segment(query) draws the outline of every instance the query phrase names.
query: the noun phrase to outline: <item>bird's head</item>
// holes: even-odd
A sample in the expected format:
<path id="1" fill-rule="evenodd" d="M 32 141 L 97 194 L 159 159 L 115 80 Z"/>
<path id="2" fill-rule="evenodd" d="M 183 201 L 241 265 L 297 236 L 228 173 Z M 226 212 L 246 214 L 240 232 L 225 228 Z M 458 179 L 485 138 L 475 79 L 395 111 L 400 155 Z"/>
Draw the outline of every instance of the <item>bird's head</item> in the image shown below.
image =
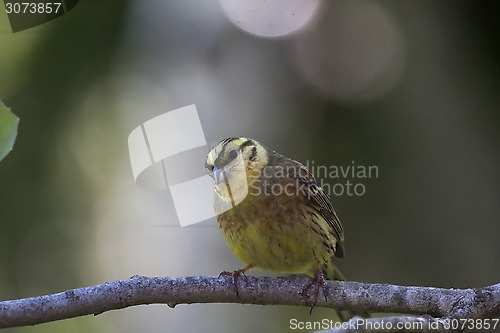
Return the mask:
<path id="1" fill-rule="evenodd" d="M 223 140 L 212 149 L 207 156 L 205 168 L 207 172 L 214 180 L 216 186 L 223 183 L 230 184 L 232 188 L 235 183 L 242 182 L 246 185 L 255 177 L 256 177 L 265 165 L 267 165 L 268 155 L 265 147 L 254 140 L 246 138 L 229 138 Z"/>

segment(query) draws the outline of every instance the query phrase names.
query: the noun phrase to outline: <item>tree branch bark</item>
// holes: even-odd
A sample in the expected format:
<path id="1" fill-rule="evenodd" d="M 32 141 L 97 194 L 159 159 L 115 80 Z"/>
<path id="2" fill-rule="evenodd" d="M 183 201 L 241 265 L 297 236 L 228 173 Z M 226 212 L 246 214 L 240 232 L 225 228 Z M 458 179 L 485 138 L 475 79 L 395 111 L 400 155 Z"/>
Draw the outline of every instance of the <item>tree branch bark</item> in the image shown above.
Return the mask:
<path id="1" fill-rule="evenodd" d="M 220 277 L 154 277 L 134 276 L 126 280 L 119 280 L 49 295 L 0 302 L 0 328 L 31 325 L 92 314 L 96 315 L 110 310 L 114 310 L 136 305 L 162 303 L 174 307 L 178 304 L 207 303 L 233 303 L 270 305 L 274 304 L 308 306 L 312 299 L 302 296 L 302 291 L 309 278 L 300 274 L 288 277 L 243 277 L 238 280 L 238 296 L 230 278 Z M 492 318 L 500 316 L 500 284 L 478 289 L 448 289 L 428 287 L 415 287 L 340 281 L 325 281 L 326 301 L 321 290 L 315 306 L 333 308 L 337 310 L 357 310 L 361 311 L 426 315 L 439 318 Z"/>

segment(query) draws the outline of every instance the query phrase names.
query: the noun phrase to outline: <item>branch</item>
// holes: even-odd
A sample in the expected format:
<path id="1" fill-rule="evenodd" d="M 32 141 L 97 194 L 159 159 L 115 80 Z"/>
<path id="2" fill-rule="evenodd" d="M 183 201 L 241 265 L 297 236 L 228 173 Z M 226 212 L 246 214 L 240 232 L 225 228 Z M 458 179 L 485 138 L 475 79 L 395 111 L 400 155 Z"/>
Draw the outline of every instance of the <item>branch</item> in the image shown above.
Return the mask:
<path id="1" fill-rule="evenodd" d="M 311 302 L 300 294 L 309 277 L 301 275 L 294 275 L 289 277 L 250 277 L 238 279 L 238 296 L 230 278 L 204 277 L 153 277 L 135 276 L 129 279 L 109 282 L 89 287 L 70 290 L 55 294 L 0 302 L 0 328 L 37 324 L 92 314 L 96 315 L 111 310 L 120 309 L 136 305 L 162 303 L 174 307 L 178 304 L 205 303 L 233 303 L 270 305 L 274 304 L 307 306 Z M 333 308 L 337 310 L 353 310 L 375 312 L 418 314 L 425 314 L 435 317 L 460 318 L 491 318 L 500 316 L 500 284 L 480 289 L 447 289 L 427 287 L 412 287 L 339 281 L 325 281 L 326 299 L 320 295 L 315 306 Z"/>

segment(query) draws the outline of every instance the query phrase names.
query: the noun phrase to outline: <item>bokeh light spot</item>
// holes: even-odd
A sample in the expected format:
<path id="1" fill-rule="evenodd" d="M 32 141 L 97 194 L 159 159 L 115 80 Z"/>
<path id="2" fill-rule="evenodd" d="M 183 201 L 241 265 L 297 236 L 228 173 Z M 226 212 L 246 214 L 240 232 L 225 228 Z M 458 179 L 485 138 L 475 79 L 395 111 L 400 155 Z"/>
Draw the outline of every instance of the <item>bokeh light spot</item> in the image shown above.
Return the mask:
<path id="1" fill-rule="evenodd" d="M 368 2 L 333 1 L 328 3 L 329 8 L 320 14 L 314 26 L 299 34 L 294 39 L 294 63 L 304 80 L 315 90 L 331 99 L 348 101 L 365 100 L 377 97 L 388 91 L 400 78 L 403 72 L 405 61 L 405 50 L 403 40 L 399 28 L 385 9 L 376 3 Z"/>
<path id="2" fill-rule="evenodd" d="M 262 0 L 219 0 L 223 11 L 230 21 L 243 30 L 251 34 L 264 37 L 282 37 L 294 33 L 302 28 L 314 17 L 319 5 L 319 0 L 274 0 L 270 1 Z"/>

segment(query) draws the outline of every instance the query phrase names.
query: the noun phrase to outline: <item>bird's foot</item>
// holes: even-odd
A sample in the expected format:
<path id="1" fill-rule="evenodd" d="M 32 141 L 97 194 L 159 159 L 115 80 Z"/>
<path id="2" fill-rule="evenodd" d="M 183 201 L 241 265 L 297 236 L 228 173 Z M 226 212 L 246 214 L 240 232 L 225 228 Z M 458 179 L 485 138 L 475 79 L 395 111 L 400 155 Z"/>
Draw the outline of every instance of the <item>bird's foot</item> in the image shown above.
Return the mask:
<path id="1" fill-rule="evenodd" d="M 218 277 L 225 276 L 225 277 L 230 276 L 232 277 L 232 282 L 235 288 L 237 296 L 239 296 L 238 284 L 238 280 L 242 275 L 245 279 L 245 282 L 247 282 L 247 277 L 245 273 L 245 272 L 249 270 L 254 266 L 251 264 L 247 264 L 244 268 L 236 270 L 232 272 L 228 271 L 224 271 L 220 273 Z"/>
<path id="2" fill-rule="evenodd" d="M 304 287 L 301 293 L 303 297 L 308 298 L 308 294 L 307 291 L 313 287 L 313 301 L 310 308 L 310 314 L 311 314 L 317 302 L 320 288 L 322 289 L 325 298 L 325 302 L 327 300 L 326 293 L 327 295 L 326 288 L 324 282 L 325 282 L 324 275 L 322 269 L 318 266 L 314 274 L 309 280 Z"/>

